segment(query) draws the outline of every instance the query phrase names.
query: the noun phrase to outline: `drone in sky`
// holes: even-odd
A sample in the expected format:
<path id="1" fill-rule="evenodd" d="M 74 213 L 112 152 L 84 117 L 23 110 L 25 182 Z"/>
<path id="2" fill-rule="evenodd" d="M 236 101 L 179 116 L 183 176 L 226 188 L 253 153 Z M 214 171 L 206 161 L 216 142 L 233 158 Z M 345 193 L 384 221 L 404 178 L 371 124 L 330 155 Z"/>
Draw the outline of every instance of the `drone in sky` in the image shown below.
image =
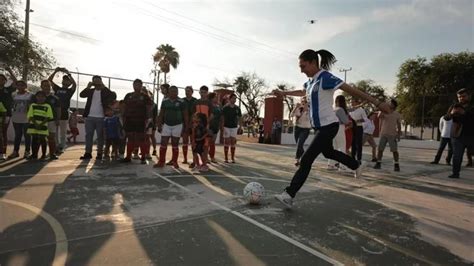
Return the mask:
<path id="1" fill-rule="evenodd" d="M 319 20 L 313 19 L 311 20 L 309 20 L 308 23 L 313 24 L 314 24 Z"/>

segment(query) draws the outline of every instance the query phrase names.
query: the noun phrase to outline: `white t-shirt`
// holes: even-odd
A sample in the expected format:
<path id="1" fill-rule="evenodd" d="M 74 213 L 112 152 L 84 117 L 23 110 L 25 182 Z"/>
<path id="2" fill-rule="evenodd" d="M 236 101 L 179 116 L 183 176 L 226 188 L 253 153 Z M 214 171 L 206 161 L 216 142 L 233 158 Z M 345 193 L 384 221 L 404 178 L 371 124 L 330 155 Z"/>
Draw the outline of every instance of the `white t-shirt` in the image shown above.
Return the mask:
<path id="1" fill-rule="evenodd" d="M 322 69 L 310 80 L 304 85 L 310 106 L 310 115 L 311 123 L 314 128 L 319 128 L 334 123 L 338 123 L 339 121 L 333 109 L 333 100 L 334 92 L 345 82 L 323 69 Z"/>
<path id="2" fill-rule="evenodd" d="M 301 128 L 312 128 L 309 113 L 309 109 L 305 111 L 301 111 L 302 106 L 298 108 L 295 108 L 292 115 L 296 118 L 296 123 L 295 121 L 296 126 L 300 127 Z"/>
<path id="3" fill-rule="evenodd" d="M 94 90 L 93 97 L 92 95 L 92 100 L 90 109 L 89 114 L 88 116 L 90 117 L 103 118 L 104 116 L 103 108 L 101 100 L 101 90 Z"/>
<path id="4" fill-rule="evenodd" d="M 371 120 L 367 118 L 364 120 L 363 127 L 363 132 L 366 134 L 372 135 L 373 134 L 375 130 L 375 126 L 372 120 Z"/>
<path id="5" fill-rule="evenodd" d="M 27 114 L 29 105 L 31 101 L 32 96 L 33 95 L 28 92 L 23 93 L 25 94 L 16 94 L 13 98 L 13 103 L 12 118 L 12 122 L 17 123 L 28 123 L 28 121 Z"/>
<path id="6" fill-rule="evenodd" d="M 449 138 L 451 137 L 451 133 L 452 123 L 453 122 L 452 119 L 448 120 L 445 119 L 444 116 L 440 118 L 439 124 L 439 128 L 441 132 L 441 137 L 444 138 Z"/>
<path id="7" fill-rule="evenodd" d="M 364 121 L 368 118 L 367 117 L 365 110 L 360 107 L 350 112 L 350 114 L 351 118 L 355 120 L 358 127 L 359 126 L 363 126 Z M 361 120 L 363 121 L 360 121 Z"/>

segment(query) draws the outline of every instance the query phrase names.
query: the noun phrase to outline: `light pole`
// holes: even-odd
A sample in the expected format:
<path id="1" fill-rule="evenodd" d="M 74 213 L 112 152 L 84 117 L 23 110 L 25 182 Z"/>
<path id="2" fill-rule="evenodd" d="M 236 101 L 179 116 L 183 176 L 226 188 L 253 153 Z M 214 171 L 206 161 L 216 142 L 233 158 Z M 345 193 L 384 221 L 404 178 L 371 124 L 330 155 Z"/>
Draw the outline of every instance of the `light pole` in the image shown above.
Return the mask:
<path id="1" fill-rule="evenodd" d="M 352 70 L 352 67 L 348 68 L 345 69 L 343 68 L 338 71 L 343 72 L 344 72 L 344 82 L 346 82 L 347 74 L 347 72 Z"/>
<path id="2" fill-rule="evenodd" d="M 30 9 L 30 0 L 26 0 L 25 18 L 25 22 L 24 49 L 24 55 L 22 79 L 26 82 L 27 82 L 28 72 L 28 59 L 29 39 L 29 13 L 34 11 Z"/>

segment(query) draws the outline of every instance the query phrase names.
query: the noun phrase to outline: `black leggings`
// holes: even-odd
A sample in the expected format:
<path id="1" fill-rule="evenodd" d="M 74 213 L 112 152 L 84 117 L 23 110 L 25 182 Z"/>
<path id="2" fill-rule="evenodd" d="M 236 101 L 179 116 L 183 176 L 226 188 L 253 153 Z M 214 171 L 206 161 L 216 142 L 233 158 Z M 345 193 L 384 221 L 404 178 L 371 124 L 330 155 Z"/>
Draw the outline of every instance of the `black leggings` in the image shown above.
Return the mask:
<path id="1" fill-rule="evenodd" d="M 285 190 L 291 197 L 295 197 L 296 194 L 303 185 L 309 174 L 313 163 L 321 152 L 325 157 L 339 162 L 354 170 L 358 168 L 359 164 L 357 161 L 344 153 L 333 149 L 333 140 L 339 129 L 339 123 L 334 123 L 320 128 L 316 132 L 313 140 L 308 148 L 301 157 L 300 165 L 293 178 L 290 185 Z"/>
<path id="2" fill-rule="evenodd" d="M 359 160 L 357 161 L 361 161 L 362 157 L 363 141 L 363 127 L 361 126 L 357 126 L 353 128 L 353 138 L 352 143 L 351 154 L 353 158 Z"/>

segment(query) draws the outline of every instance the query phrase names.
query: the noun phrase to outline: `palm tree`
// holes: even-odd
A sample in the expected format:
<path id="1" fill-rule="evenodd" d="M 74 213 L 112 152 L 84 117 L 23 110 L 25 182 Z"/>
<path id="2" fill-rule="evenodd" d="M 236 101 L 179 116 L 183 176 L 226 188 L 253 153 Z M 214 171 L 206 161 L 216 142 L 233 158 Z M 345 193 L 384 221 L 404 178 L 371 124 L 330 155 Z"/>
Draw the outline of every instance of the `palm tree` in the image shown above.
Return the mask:
<path id="1" fill-rule="evenodd" d="M 241 108 L 242 97 L 242 93 L 243 94 L 249 90 L 250 86 L 249 81 L 246 77 L 242 76 L 240 76 L 236 78 L 234 82 L 234 86 L 238 95 L 239 95 L 239 108 Z"/>
<path id="2" fill-rule="evenodd" d="M 170 66 L 176 69 L 179 64 L 179 58 L 180 58 L 179 54 L 175 49 L 174 47 L 168 44 L 163 44 L 158 47 L 156 52 L 153 56 L 153 61 L 157 64 L 159 65 L 160 71 L 164 73 L 164 82 L 167 83 L 166 76 L 166 74 L 170 72 Z"/>

